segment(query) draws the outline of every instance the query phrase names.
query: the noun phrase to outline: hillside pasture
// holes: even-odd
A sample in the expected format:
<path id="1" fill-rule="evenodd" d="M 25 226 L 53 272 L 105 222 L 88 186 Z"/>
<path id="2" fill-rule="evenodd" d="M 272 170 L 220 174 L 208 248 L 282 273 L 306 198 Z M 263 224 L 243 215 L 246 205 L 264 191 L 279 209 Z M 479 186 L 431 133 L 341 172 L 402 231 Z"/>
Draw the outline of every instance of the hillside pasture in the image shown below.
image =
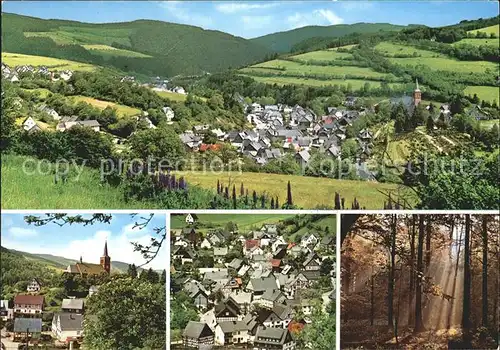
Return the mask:
<path id="1" fill-rule="evenodd" d="M 466 95 L 473 97 L 472 96 L 476 93 L 479 98 L 479 99 L 487 101 L 491 103 L 491 102 L 496 101 L 498 106 L 499 103 L 500 105 L 499 91 L 499 87 L 485 86 L 468 86 L 464 91 Z"/>
<path id="2" fill-rule="evenodd" d="M 324 206 L 333 207 L 335 192 L 339 192 L 341 196 L 345 197 L 346 205 L 350 206 L 355 197 L 365 209 L 382 209 L 386 197 L 380 191 L 397 191 L 399 185 L 364 181 L 343 180 L 276 174 L 240 172 L 216 174 L 218 173 L 188 172 L 178 172 L 178 174 L 184 176 L 189 184 L 215 190 L 218 179 L 225 184 L 234 183 L 238 189 L 242 181 L 250 192 L 255 190 L 260 194 L 264 192 L 271 196 L 278 196 L 281 204 L 286 198 L 287 182 L 291 182 L 293 203 L 303 209 L 311 209 Z"/>
<path id="3" fill-rule="evenodd" d="M 479 29 L 473 30 L 468 31 L 468 33 L 473 34 L 477 34 L 477 32 L 482 32 L 488 34 L 486 35 L 495 34 L 497 38 L 500 37 L 500 25 L 498 24 L 496 25 L 495 25 Z"/>
<path id="4" fill-rule="evenodd" d="M 119 209 L 152 209 L 152 203 L 135 201 L 125 202 L 120 188 L 116 188 L 105 184 L 101 184 L 99 172 L 93 169 L 85 168 L 78 179 L 76 172 L 70 174 L 66 184 L 61 183 L 55 184 L 53 170 L 55 165 L 44 161 L 39 161 L 30 157 L 7 155 L 3 155 L 1 166 L 1 181 L 2 209 L 94 209 L 98 208 Z M 40 164 L 40 172 L 37 172 L 36 164 Z"/>
<path id="5" fill-rule="evenodd" d="M 50 90 L 43 88 L 30 89 L 26 89 L 22 88 L 22 90 L 29 93 L 36 94 L 40 97 L 38 98 L 44 99 L 48 97 L 52 92 Z"/>
<path id="6" fill-rule="evenodd" d="M 407 45 L 393 43 L 391 42 L 380 42 L 374 47 L 376 51 L 386 57 L 393 57 L 399 55 L 413 55 L 421 57 L 442 57 L 446 58 L 446 56 L 437 52 L 426 50 L 419 49 L 415 47 Z"/>
<path id="7" fill-rule="evenodd" d="M 91 53 L 100 55 L 104 57 L 120 56 L 125 57 L 148 58 L 152 57 L 151 56 L 137 52 L 128 50 L 118 49 L 111 46 L 105 45 L 81 45 Z"/>
<path id="8" fill-rule="evenodd" d="M 483 73 L 487 69 L 494 70 L 492 71 L 498 70 L 498 65 L 492 62 L 482 61 L 460 61 L 434 51 L 424 50 L 412 46 L 385 42 L 381 42 L 375 46 L 375 50 L 390 60 L 394 64 L 415 66 L 420 65 L 424 65 L 434 70 L 455 71 L 467 73 Z M 411 55 L 415 57 L 394 57 L 399 55 Z"/>
<path id="9" fill-rule="evenodd" d="M 500 126 L 500 119 L 493 119 L 491 120 L 482 120 L 479 122 L 481 127 L 482 128 L 487 129 L 491 129 L 495 124 L 498 126 Z"/>
<path id="10" fill-rule="evenodd" d="M 337 52 L 337 50 L 329 49 L 331 50 L 325 50 L 315 51 L 297 55 L 290 57 L 304 61 L 312 60 L 321 61 L 332 61 L 341 59 L 352 58 L 352 54 L 344 52 Z"/>
<path id="11" fill-rule="evenodd" d="M 255 68 L 270 68 L 271 73 L 274 71 L 283 73 L 284 74 L 290 73 L 295 75 L 300 74 L 305 76 L 312 75 L 322 75 L 335 77 L 336 76 L 347 75 L 358 76 L 362 79 L 382 79 L 387 77 L 391 78 L 395 78 L 394 76 L 387 74 L 374 71 L 370 68 L 350 66 L 321 66 L 301 64 L 296 62 L 281 60 L 274 60 L 262 63 L 241 70 L 245 73 L 251 73 L 251 70 Z"/>
<path id="12" fill-rule="evenodd" d="M 132 46 L 129 37 L 134 31 L 132 28 L 124 26 L 122 28 L 118 27 L 119 28 L 103 25 L 98 26 L 60 26 L 58 30 L 56 31 L 57 35 L 64 37 L 68 40 L 72 40 L 76 44 L 96 44 L 111 45 L 114 43 L 123 44 L 121 45 Z"/>
<path id="13" fill-rule="evenodd" d="M 464 44 L 478 46 L 493 46 L 497 47 L 499 44 L 499 40 L 498 38 L 492 39 L 486 39 L 480 38 L 482 39 L 470 38 L 466 38 L 452 44 L 454 46 Z"/>
<path id="14" fill-rule="evenodd" d="M 380 82 L 374 81 L 361 80 L 353 79 L 334 79 L 322 80 L 304 77 L 304 78 L 291 77 L 282 75 L 280 76 L 265 76 L 267 77 L 253 75 L 250 73 L 246 74 L 240 74 L 240 75 L 249 77 L 256 81 L 268 84 L 276 84 L 281 86 L 286 85 L 299 85 L 317 87 L 332 86 L 336 85 L 343 86 L 347 86 L 350 84 L 354 90 L 359 90 L 357 89 L 363 88 L 365 83 L 369 83 L 373 87 L 380 87 Z M 395 86 L 399 84 L 389 84 L 389 86 Z"/>
<path id="15" fill-rule="evenodd" d="M 125 117 L 136 116 L 142 113 L 140 109 L 139 109 L 106 101 L 84 96 L 73 96 L 68 98 L 74 103 L 85 102 L 93 106 L 103 110 L 107 107 L 116 108 L 118 117 Z"/>
<path id="16" fill-rule="evenodd" d="M 209 226 L 213 228 L 221 227 L 222 229 L 228 222 L 232 222 L 237 225 L 239 230 L 248 230 L 255 226 L 258 230 L 263 224 L 273 223 L 277 223 L 282 220 L 292 217 L 294 216 L 290 214 L 243 214 L 197 214 L 198 219 L 195 221 L 202 226 Z M 173 215 L 171 218 L 171 222 L 170 227 L 173 229 L 180 229 L 186 227 L 185 219 L 185 215 Z"/>
<path id="17" fill-rule="evenodd" d="M 187 98 L 187 95 L 168 91 L 161 91 L 153 90 L 160 96 L 166 98 L 172 101 L 179 102 L 185 102 Z"/>
<path id="18" fill-rule="evenodd" d="M 2 52 L 2 62 L 12 67 L 24 65 L 39 66 L 45 66 L 53 70 L 61 70 L 84 71 L 92 71 L 96 70 L 97 66 L 85 63 L 78 62 L 67 60 L 41 56 L 27 55 L 14 53 Z"/>

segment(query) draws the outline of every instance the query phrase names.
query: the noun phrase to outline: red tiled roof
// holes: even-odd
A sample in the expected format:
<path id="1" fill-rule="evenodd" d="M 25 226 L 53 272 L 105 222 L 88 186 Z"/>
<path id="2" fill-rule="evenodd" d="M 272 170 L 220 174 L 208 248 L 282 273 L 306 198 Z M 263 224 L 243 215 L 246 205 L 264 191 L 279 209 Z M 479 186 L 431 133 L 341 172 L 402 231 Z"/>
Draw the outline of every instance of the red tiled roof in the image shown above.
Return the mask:
<path id="1" fill-rule="evenodd" d="M 14 304 L 35 305 L 43 305 L 44 301 L 44 296 L 38 295 L 16 295 L 14 299 Z"/>
<path id="2" fill-rule="evenodd" d="M 220 150 L 221 146 L 220 144 L 201 144 L 199 148 L 199 151 L 202 152 L 209 150 L 216 151 Z"/>
<path id="3" fill-rule="evenodd" d="M 293 243 L 289 243 L 287 249 L 290 249 L 292 248 L 297 244 Z"/>
<path id="4" fill-rule="evenodd" d="M 250 249 L 256 247 L 258 247 L 260 244 L 259 240 L 247 240 L 246 239 L 245 244 L 246 249 Z"/>
<path id="5" fill-rule="evenodd" d="M 273 267 L 279 267 L 281 264 L 281 259 L 271 259 L 272 268 Z"/>

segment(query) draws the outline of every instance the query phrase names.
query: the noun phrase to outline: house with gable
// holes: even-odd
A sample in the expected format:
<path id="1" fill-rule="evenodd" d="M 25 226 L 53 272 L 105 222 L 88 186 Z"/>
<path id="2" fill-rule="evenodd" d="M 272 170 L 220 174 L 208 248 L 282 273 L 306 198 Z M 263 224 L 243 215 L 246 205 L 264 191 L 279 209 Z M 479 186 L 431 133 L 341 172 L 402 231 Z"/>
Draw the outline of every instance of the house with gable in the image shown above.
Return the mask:
<path id="1" fill-rule="evenodd" d="M 183 337 L 183 344 L 184 348 L 189 349 L 207 349 L 211 348 L 214 344 L 214 333 L 206 323 L 199 322 L 193 321 L 189 321 L 186 327 L 183 332 L 182 339 Z"/>
<path id="2" fill-rule="evenodd" d="M 64 312 L 54 314 L 52 321 L 52 328 L 51 326 L 52 333 L 57 340 L 64 343 L 69 343 L 70 341 L 74 341 L 81 342 L 83 339 L 83 314 L 68 313 Z"/>
<path id="3" fill-rule="evenodd" d="M 27 288 L 27 292 L 34 293 L 35 293 L 39 292 L 41 288 L 41 284 L 39 280 L 35 278 L 34 278 L 28 283 Z"/>

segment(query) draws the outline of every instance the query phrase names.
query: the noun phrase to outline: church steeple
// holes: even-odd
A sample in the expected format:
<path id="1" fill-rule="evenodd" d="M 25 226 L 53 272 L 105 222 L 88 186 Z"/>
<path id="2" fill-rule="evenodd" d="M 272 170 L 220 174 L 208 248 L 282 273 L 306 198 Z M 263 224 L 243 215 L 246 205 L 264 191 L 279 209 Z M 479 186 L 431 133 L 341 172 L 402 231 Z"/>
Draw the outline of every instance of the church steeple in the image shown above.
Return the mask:
<path id="1" fill-rule="evenodd" d="M 111 260 L 108 254 L 107 241 L 107 239 L 105 242 L 103 255 L 100 259 L 100 264 L 103 268 L 109 275 L 110 272 L 111 264 L 110 260 Z"/>
<path id="2" fill-rule="evenodd" d="M 421 90 L 419 88 L 418 77 L 416 80 L 416 88 L 413 93 L 413 98 L 415 107 L 416 106 L 418 106 L 421 101 Z"/>
<path id="3" fill-rule="evenodd" d="M 107 241 L 106 239 L 104 248 L 104 252 L 103 256 L 105 257 L 108 257 L 108 250 L 107 245 Z"/>

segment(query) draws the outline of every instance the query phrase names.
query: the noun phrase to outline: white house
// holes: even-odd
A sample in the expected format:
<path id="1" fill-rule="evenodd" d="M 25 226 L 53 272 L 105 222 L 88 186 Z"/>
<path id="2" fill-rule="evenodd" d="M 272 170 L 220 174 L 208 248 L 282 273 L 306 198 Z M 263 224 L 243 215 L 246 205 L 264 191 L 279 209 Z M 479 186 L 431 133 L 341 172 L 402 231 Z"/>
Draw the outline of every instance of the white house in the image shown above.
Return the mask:
<path id="1" fill-rule="evenodd" d="M 318 238 L 312 233 L 309 235 L 304 237 L 301 241 L 300 245 L 305 248 L 311 245 L 314 246 L 318 243 Z"/>
<path id="2" fill-rule="evenodd" d="M 215 331 L 215 338 L 214 340 L 216 345 L 220 345 L 239 344 L 244 344 L 248 343 L 250 338 L 246 323 L 242 321 L 227 321 L 225 322 L 221 322 L 216 326 Z"/>
<path id="3" fill-rule="evenodd" d="M 175 114 L 171 107 L 166 106 L 162 108 L 162 109 L 164 113 L 168 124 L 172 124 L 173 123 L 172 119 L 173 120 L 175 116 Z"/>
<path id="4" fill-rule="evenodd" d="M 83 336 L 83 315 L 79 314 L 67 313 L 58 313 L 54 315 L 52 322 L 52 332 L 55 338 L 62 342 L 67 342 L 73 340 L 80 340 Z"/>
<path id="5" fill-rule="evenodd" d="M 185 220 L 186 223 L 190 225 L 194 224 L 194 223 L 196 219 L 196 215 L 192 214 L 187 214 Z"/>
<path id="6" fill-rule="evenodd" d="M 34 277 L 31 282 L 27 284 L 27 291 L 30 292 L 39 292 L 41 288 L 41 285 Z"/>
<path id="7" fill-rule="evenodd" d="M 27 117 L 23 123 L 23 126 L 24 130 L 28 131 L 30 130 L 37 125 L 35 121 L 32 117 Z"/>
<path id="8" fill-rule="evenodd" d="M 207 238 L 204 238 L 204 239 L 200 245 L 200 248 L 205 249 L 211 249 L 212 247 L 212 246 L 210 242 Z"/>

